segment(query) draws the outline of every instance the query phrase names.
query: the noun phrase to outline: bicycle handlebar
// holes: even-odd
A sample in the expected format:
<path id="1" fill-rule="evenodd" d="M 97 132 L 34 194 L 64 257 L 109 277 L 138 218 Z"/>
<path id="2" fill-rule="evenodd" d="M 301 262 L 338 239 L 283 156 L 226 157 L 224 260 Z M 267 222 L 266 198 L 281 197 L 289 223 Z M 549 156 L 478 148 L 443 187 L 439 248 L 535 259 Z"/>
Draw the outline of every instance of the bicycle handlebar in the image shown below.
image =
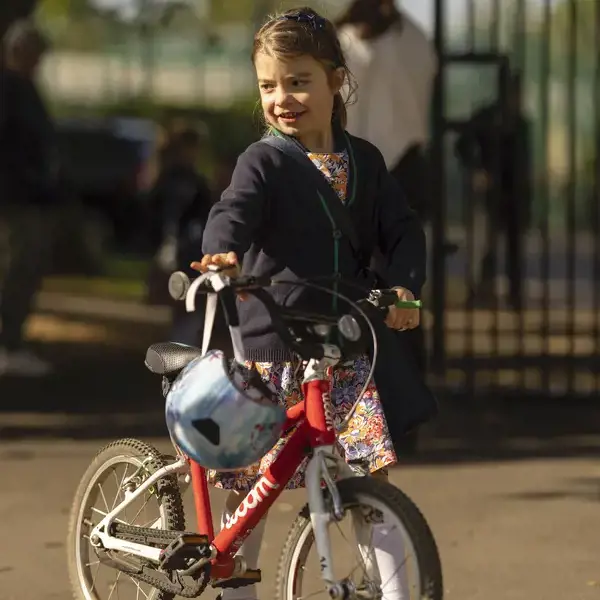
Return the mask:
<path id="1" fill-rule="evenodd" d="M 221 269 L 213 269 L 192 281 L 185 273 L 179 271 L 172 274 L 168 284 L 169 293 L 174 300 L 185 300 L 188 312 L 195 311 L 195 298 L 198 293 L 210 294 L 216 293 L 221 301 L 227 324 L 230 330 L 237 361 L 243 360 L 243 353 L 239 328 L 239 318 L 236 305 L 236 295 L 243 292 L 254 296 L 263 304 L 269 313 L 275 331 L 288 347 L 304 359 L 321 359 L 325 354 L 324 343 L 333 327 L 338 329 L 346 348 L 364 346 L 365 331 L 360 322 L 361 316 L 369 320 L 365 310 L 374 308 L 385 313 L 390 306 L 411 309 L 421 308 L 421 301 L 400 301 L 395 290 L 372 290 L 367 298 L 354 302 L 338 293 L 330 290 L 322 289 L 347 301 L 355 310 L 339 317 L 305 312 L 278 305 L 265 288 L 280 283 L 303 285 L 309 287 L 320 288 L 308 280 L 300 280 L 296 282 L 280 281 L 267 277 L 243 276 L 232 278 L 224 274 Z M 368 326 L 373 335 L 372 326 Z"/>

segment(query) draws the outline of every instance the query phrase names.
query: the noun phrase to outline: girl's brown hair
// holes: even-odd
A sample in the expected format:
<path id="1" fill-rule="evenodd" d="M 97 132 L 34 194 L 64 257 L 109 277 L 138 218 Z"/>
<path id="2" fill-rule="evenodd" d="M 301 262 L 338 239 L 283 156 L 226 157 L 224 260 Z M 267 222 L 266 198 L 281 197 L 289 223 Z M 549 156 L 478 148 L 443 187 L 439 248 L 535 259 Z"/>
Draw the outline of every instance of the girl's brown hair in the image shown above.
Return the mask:
<path id="1" fill-rule="evenodd" d="M 346 62 L 334 25 L 309 7 L 302 7 L 271 16 L 255 35 L 252 56 L 253 62 L 259 52 L 280 59 L 290 59 L 305 55 L 313 57 L 331 74 L 337 69 L 343 69 L 345 73 L 346 100 L 340 91 L 335 95 L 332 119 L 344 129 L 348 120 L 346 107 L 353 95 L 356 87 Z"/>

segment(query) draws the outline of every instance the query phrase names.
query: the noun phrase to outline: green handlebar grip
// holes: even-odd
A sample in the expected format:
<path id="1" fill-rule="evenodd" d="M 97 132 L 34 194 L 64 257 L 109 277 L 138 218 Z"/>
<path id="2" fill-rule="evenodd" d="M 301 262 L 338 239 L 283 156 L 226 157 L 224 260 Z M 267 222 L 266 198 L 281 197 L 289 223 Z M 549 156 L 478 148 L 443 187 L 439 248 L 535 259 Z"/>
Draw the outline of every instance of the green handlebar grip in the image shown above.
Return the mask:
<path id="1" fill-rule="evenodd" d="M 422 300 L 415 300 L 411 301 L 405 300 L 399 300 L 395 302 L 395 308 L 412 309 L 420 309 L 422 306 Z"/>

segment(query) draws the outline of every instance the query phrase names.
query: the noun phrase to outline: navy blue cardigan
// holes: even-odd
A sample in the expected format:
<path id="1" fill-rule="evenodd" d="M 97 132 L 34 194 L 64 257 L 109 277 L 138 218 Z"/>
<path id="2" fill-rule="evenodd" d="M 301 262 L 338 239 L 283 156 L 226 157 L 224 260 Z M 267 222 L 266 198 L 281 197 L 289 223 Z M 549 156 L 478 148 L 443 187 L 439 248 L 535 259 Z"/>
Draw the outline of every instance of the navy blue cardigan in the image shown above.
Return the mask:
<path id="1" fill-rule="evenodd" d="M 324 195 L 335 192 L 307 158 L 305 163 L 319 175 L 316 179 L 297 159 L 262 140 L 251 145 L 239 158 L 229 186 L 211 210 L 203 240 L 203 251 L 206 255 L 234 251 L 242 262 L 242 273 L 294 281 L 298 279 L 337 276 L 337 282 L 322 283 L 335 288 L 353 298 L 363 297 L 374 282 L 366 268 L 376 248 L 385 256 L 387 285 L 407 287 L 418 297 L 425 280 L 426 256 L 424 233 L 420 222 L 393 178 L 388 173 L 381 152 L 365 140 L 340 132 L 336 137 L 336 150 L 347 149 L 350 160 L 348 194 L 344 208 L 348 213 L 360 238 L 359 252 L 324 200 Z M 258 300 L 250 298 L 238 305 L 248 360 L 258 361 L 289 360 L 290 353 L 272 329 L 268 315 Z M 297 286 L 279 285 L 268 290 L 280 304 L 327 313 L 337 309 L 330 296 Z M 346 280 L 362 287 L 362 291 L 345 285 Z M 279 136 L 292 143 L 291 137 Z"/>

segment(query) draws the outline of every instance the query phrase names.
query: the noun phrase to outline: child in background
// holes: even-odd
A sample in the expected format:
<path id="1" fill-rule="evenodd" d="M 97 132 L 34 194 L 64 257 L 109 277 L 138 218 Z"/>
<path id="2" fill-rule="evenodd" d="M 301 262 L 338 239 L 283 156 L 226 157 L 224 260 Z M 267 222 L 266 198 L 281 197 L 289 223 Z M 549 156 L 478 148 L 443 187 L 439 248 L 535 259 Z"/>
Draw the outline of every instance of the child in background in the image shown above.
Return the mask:
<path id="1" fill-rule="evenodd" d="M 148 283 L 148 302 L 172 305 L 172 299 L 168 296 L 166 282 L 173 271 L 182 270 L 190 272 L 189 265 L 202 243 L 202 237 L 213 201 L 212 193 L 204 176 L 197 170 L 202 147 L 202 135 L 194 129 L 187 127 L 173 133 L 161 153 L 160 171 L 148 199 L 149 241 L 155 254 Z M 181 304 L 173 304 L 173 324 L 171 334 L 171 340 L 196 345 L 203 326 L 203 315 L 201 311 L 189 314 Z"/>

